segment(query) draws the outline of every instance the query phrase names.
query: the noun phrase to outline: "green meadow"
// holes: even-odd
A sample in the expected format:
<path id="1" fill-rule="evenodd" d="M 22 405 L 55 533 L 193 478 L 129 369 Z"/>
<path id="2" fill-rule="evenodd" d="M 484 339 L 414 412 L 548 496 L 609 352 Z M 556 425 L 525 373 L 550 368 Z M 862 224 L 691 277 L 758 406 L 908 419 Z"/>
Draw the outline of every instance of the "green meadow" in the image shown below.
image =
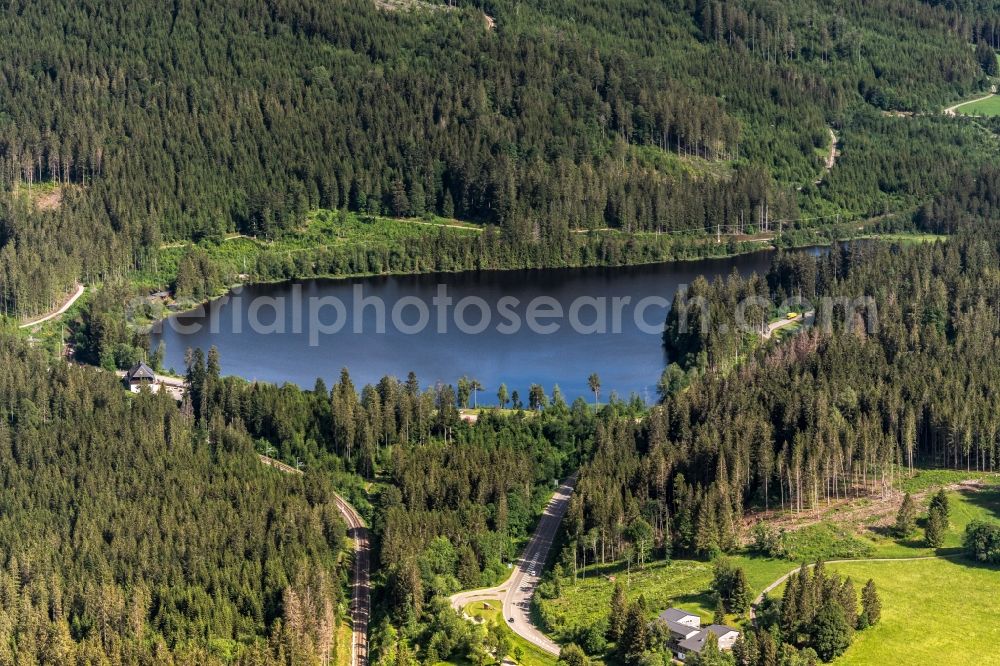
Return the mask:
<path id="1" fill-rule="evenodd" d="M 880 623 L 858 634 L 849 650 L 834 663 L 840 666 L 868 666 L 891 663 L 895 666 L 924 666 L 930 664 L 1000 664 L 1000 623 L 996 622 L 1000 614 L 1000 570 L 979 566 L 962 559 L 933 559 L 901 562 L 858 562 L 830 565 L 832 570 L 852 577 L 858 586 L 870 578 L 874 579 L 882 600 L 882 618 Z"/>
<path id="2" fill-rule="evenodd" d="M 995 116 L 1000 115 L 1000 95 L 994 95 L 988 98 L 960 106 L 955 111 L 960 114 L 972 116 Z"/>
<path id="3" fill-rule="evenodd" d="M 1000 487 L 994 474 L 926 471 L 902 482 L 904 488 L 915 492 L 930 491 L 941 485 L 953 485 L 948 492 L 951 515 L 944 545 L 939 550 L 928 547 L 922 539 L 928 492 L 918 497 L 918 530 L 907 539 L 896 539 L 882 526 L 841 519 L 834 513 L 813 524 L 787 533 L 785 558 L 766 558 L 747 552 L 731 556 L 745 571 L 754 595 L 804 561 L 851 559 L 858 561 L 829 565 L 854 578 L 858 586 L 873 577 L 883 595 L 883 623 L 862 634 L 838 664 L 882 664 L 892 655 L 894 664 L 933 664 L 1000 663 L 1000 656 L 982 655 L 984 645 L 997 645 L 1000 629 L 995 619 L 1000 616 L 1000 571 L 971 563 L 962 558 L 962 538 L 966 525 L 974 519 L 1000 519 Z M 593 565 L 583 569 L 575 582 L 564 577 L 561 597 L 544 603 L 546 619 L 554 639 L 568 641 L 576 629 L 606 620 L 615 583 L 621 580 L 630 599 L 645 596 L 651 617 L 670 605 L 699 614 L 706 621 L 712 617 L 714 601 L 710 587 L 713 576 L 713 562 L 677 558 L 669 563 L 659 562 L 627 570 L 623 564 Z M 872 562 L 864 558 L 893 558 L 898 562 Z M 984 485 L 954 485 L 974 478 Z M 945 556 L 934 559 L 901 561 L 905 558 Z M 730 617 L 730 623 L 738 625 L 742 618 Z M 858 500 L 861 505 L 878 500 Z M 771 594 L 781 595 L 780 587 Z"/>

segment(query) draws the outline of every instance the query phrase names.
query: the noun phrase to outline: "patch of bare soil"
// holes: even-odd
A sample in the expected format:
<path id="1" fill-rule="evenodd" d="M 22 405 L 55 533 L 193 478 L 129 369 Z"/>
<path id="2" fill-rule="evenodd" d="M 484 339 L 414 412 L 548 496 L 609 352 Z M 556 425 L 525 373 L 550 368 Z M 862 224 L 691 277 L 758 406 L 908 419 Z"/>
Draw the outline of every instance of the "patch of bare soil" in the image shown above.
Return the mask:
<path id="1" fill-rule="evenodd" d="M 424 0 L 374 0 L 376 7 L 385 11 L 433 10 L 441 10 L 445 11 L 455 9 L 451 6 L 432 3 Z"/>
<path id="2" fill-rule="evenodd" d="M 34 204 L 37 210 L 44 211 L 50 211 L 58 209 L 61 205 L 63 193 L 61 188 L 56 188 L 34 198 Z"/>
<path id="3" fill-rule="evenodd" d="M 430 11 L 450 11 L 458 8 L 451 5 L 431 3 L 424 0 L 374 0 L 375 6 L 384 11 L 409 11 L 413 10 Z M 483 13 L 484 21 L 487 30 L 494 30 L 496 26 L 496 20 L 491 16 Z"/>

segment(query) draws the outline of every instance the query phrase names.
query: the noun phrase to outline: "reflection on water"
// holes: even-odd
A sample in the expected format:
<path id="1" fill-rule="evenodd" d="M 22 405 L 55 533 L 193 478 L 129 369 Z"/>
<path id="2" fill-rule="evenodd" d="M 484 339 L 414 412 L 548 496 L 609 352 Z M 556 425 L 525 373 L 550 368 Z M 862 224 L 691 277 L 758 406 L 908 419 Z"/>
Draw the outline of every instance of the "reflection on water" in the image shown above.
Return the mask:
<path id="1" fill-rule="evenodd" d="M 224 373 L 277 383 L 291 382 L 310 389 L 318 376 L 331 385 L 346 366 L 358 387 L 389 374 L 403 378 L 412 370 L 424 386 L 440 382 L 453 383 L 463 375 L 479 380 L 485 389 L 478 395 L 482 403 L 495 404 L 497 387 L 503 382 L 526 402 L 531 383 L 541 384 L 549 394 L 557 384 L 568 402 L 579 396 L 593 400 L 586 380 L 592 372 L 600 375 L 602 401 L 613 391 L 626 398 L 634 392 L 650 402 L 656 398 L 655 387 L 666 361 L 659 336 L 669 302 L 679 285 L 690 283 L 698 274 L 708 277 L 768 270 L 772 253 L 764 251 L 736 257 L 633 267 L 487 272 L 326 280 L 244 287 L 229 300 L 217 303 L 206 317 L 180 316 L 151 337 L 153 347 L 163 338 L 167 349 L 166 367 L 182 371 L 186 348 L 219 348 Z M 450 301 L 440 316 L 442 287 Z M 545 316 L 561 310 L 562 318 Z M 426 325 L 416 331 L 425 313 Z"/>

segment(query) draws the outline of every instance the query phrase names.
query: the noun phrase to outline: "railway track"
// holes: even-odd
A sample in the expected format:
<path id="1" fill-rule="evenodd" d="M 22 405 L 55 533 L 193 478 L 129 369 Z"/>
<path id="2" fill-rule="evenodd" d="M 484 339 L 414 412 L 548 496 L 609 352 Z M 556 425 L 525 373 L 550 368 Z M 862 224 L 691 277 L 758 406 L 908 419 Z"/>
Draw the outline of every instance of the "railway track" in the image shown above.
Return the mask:
<path id="1" fill-rule="evenodd" d="M 341 496 L 335 493 L 335 501 L 348 526 L 348 535 L 353 541 L 355 554 L 352 579 L 352 594 L 350 608 L 352 631 L 351 660 L 352 666 L 368 666 L 368 629 L 371 605 L 370 596 L 370 538 L 369 531 L 357 510 Z M 278 460 L 258 454 L 262 463 L 273 467 L 285 473 L 301 475 L 302 471 Z"/>

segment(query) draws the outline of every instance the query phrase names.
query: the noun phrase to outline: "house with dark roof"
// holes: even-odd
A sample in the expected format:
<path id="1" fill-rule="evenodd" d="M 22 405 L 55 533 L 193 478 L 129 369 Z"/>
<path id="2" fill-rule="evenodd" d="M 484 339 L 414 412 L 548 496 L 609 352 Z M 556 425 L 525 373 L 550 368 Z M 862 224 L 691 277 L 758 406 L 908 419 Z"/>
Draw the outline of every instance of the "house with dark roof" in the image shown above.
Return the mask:
<path id="1" fill-rule="evenodd" d="M 700 654 L 710 634 L 715 636 L 720 649 L 730 650 L 740 634 L 738 630 L 728 626 L 715 624 L 702 628 L 700 616 L 675 608 L 669 608 L 658 615 L 658 620 L 666 626 L 670 633 L 670 647 L 677 659 L 683 661 L 688 653 L 695 653 Z"/>
<path id="2" fill-rule="evenodd" d="M 129 369 L 125 375 L 124 380 L 126 384 L 132 392 L 138 392 L 142 386 L 150 386 L 156 382 L 156 375 L 153 369 L 144 362 L 140 362 Z"/>
<path id="3" fill-rule="evenodd" d="M 659 614 L 658 619 L 667 627 L 670 632 L 672 641 L 677 642 L 691 638 L 699 633 L 701 621 L 699 616 L 676 608 L 669 608 Z"/>

